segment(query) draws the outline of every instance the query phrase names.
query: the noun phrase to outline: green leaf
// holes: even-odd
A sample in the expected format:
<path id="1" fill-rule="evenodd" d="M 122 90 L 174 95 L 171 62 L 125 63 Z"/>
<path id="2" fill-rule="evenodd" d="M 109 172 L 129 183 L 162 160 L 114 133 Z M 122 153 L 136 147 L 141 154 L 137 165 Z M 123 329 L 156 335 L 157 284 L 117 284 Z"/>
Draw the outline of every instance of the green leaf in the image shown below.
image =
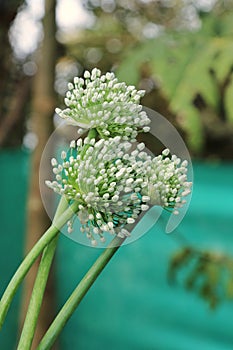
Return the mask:
<path id="1" fill-rule="evenodd" d="M 156 39 L 148 41 L 132 50 L 119 67 L 117 74 L 120 80 L 127 78 L 129 83 L 138 84 L 140 80 L 140 71 L 145 64 L 149 64 L 151 72 L 151 76 L 160 88 L 163 96 L 167 99 L 169 108 L 176 116 L 178 122 L 187 134 L 187 140 L 192 150 L 199 152 L 203 147 L 205 140 L 204 128 L 205 126 L 201 111 L 195 106 L 194 102 L 197 96 L 201 96 L 205 106 L 209 112 L 221 119 L 219 105 L 222 86 L 231 72 L 233 52 L 233 44 L 231 39 L 222 37 L 212 37 L 206 34 L 202 39 L 200 33 L 176 34 L 177 35 L 167 34 Z M 225 106 L 227 114 L 226 118 L 231 121 L 233 120 L 233 104 L 231 104 L 233 88 L 233 83 L 230 78 L 226 89 L 224 97 Z"/>

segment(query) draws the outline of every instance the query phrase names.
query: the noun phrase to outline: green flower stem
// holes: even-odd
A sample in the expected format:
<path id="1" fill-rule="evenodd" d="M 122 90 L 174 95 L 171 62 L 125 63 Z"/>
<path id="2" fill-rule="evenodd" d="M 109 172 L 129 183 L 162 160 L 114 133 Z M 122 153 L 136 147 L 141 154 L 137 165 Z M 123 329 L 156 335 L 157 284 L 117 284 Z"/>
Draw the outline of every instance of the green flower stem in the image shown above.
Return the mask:
<path id="1" fill-rule="evenodd" d="M 54 343 L 65 325 L 74 312 L 85 295 L 94 282 L 107 264 L 122 244 L 126 238 L 115 237 L 109 245 L 98 258 L 80 282 L 69 298 L 64 305 L 51 325 L 36 350 L 46 350 L 51 349 L 51 347 Z"/>
<path id="2" fill-rule="evenodd" d="M 38 270 L 32 293 L 26 316 L 23 327 L 18 346 L 17 350 L 30 350 L 31 346 L 34 336 L 40 310 L 49 273 L 52 262 L 55 252 L 59 235 L 57 235 L 44 249 L 40 264 Z M 54 223 L 58 218 L 68 207 L 68 203 L 64 196 L 60 201 L 56 212 L 54 218 Z"/>
<path id="3" fill-rule="evenodd" d="M 0 302 L 0 328 L 1 328 L 5 319 L 8 310 L 14 296 L 19 286 L 32 265 L 43 250 L 51 241 L 58 233 L 64 225 L 74 214 L 78 209 L 78 204 L 79 203 L 75 202 L 54 222 L 40 239 L 31 250 L 25 258 L 19 267 L 9 283 L 4 293 Z"/>
<path id="4" fill-rule="evenodd" d="M 96 138 L 98 134 L 98 133 L 96 129 L 93 129 L 89 130 L 87 137 L 90 139 Z M 91 146 L 87 144 L 87 145 L 84 146 L 80 155 L 81 155 L 82 160 L 83 158 L 83 157 L 85 154 L 87 150 L 87 149 Z"/>

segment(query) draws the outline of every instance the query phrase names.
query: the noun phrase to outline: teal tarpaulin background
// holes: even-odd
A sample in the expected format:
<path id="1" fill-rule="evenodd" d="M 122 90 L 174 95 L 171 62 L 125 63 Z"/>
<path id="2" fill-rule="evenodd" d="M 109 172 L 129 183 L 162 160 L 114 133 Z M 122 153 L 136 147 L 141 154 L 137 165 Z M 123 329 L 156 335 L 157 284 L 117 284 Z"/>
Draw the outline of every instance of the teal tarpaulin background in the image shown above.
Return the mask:
<path id="1" fill-rule="evenodd" d="M 19 150 L 15 151 L 8 151 L 0 152 L 0 182 L 1 186 L 0 199 L 0 230 L 1 234 L 0 239 L 0 293 L 1 295 L 14 271 L 22 258 L 24 241 L 25 213 L 25 208 L 27 192 L 28 168 L 28 162 L 29 158 L 27 154 Z M 16 298 L 11 307 L 5 323 L 0 333 L 0 350 L 11 350 L 15 349 L 17 333 L 17 327 L 19 307 L 19 293 L 17 293 Z"/>
<path id="2" fill-rule="evenodd" d="M 233 348 L 233 302 L 224 302 L 214 311 L 210 311 L 207 305 L 195 295 L 188 293 L 179 285 L 174 286 L 168 285 L 167 272 L 169 257 L 179 246 L 178 242 L 181 235 L 198 248 L 209 248 L 232 253 L 233 239 L 233 204 L 233 164 L 200 164 L 194 164 L 194 189 L 191 204 L 188 213 L 176 232 L 169 235 L 163 233 L 164 224 L 161 220 L 145 235 L 137 241 L 120 249 L 85 298 L 65 328 L 60 338 L 60 350 L 78 349 L 85 350 L 109 349 L 156 350 L 229 350 Z M 1 226 L 0 269 L 0 292 L 2 292 L 9 278 L 20 260 L 23 248 L 23 236 L 25 221 L 24 213 L 27 183 L 28 155 L 20 151 L 0 153 L 1 208 L 0 212 Z M 59 308 L 99 253 L 98 249 L 89 248 L 76 243 L 61 235 L 56 260 L 56 274 L 57 304 Z M 0 349 L 11 350 L 15 348 L 19 298 L 18 296 L 8 315 L 7 321 L 0 335 Z"/>

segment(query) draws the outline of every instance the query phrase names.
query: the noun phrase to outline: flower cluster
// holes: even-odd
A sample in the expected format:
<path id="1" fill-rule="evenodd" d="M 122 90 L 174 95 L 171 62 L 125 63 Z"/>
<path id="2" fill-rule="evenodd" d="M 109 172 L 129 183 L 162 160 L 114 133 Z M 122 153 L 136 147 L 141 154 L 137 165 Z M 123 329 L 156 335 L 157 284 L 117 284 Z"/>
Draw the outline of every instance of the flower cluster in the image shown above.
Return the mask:
<path id="1" fill-rule="evenodd" d="M 63 110 L 57 108 L 56 112 L 70 124 L 77 126 L 80 133 L 90 129 L 88 137 L 71 142 L 69 152 L 61 152 L 61 160 L 60 164 L 54 157 L 51 161 L 56 180 L 52 181 L 46 181 L 46 184 L 56 192 L 66 197 L 69 202 L 76 201 L 78 205 L 77 215 L 81 223 L 81 231 L 86 233 L 93 245 L 97 244 L 97 236 L 103 242 L 105 231 L 123 237 L 130 235 L 125 225 L 134 224 L 142 212 L 148 210 L 150 206 L 157 205 L 172 210 L 174 214 L 178 214 L 179 208 L 183 206 L 185 202 L 184 197 L 190 193 L 191 183 L 187 181 L 187 161 L 181 161 L 176 155 L 171 155 L 168 149 L 164 150 L 160 156 L 153 157 L 147 153 L 143 143 L 135 144 L 138 132 L 148 132 L 150 120 L 140 105 L 140 98 L 144 95 L 144 91 L 137 91 L 134 86 L 127 86 L 124 82 L 120 83 L 112 72 L 101 76 L 101 71 L 95 68 L 91 72 L 85 71 L 84 78 L 74 78 L 74 83 L 69 83 L 65 101 L 67 108 Z M 72 221 L 68 221 L 68 232 L 73 232 Z"/>
<path id="2" fill-rule="evenodd" d="M 87 71 L 84 72 L 84 79 L 80 77 L 74 77 L 74 83 L 68 83 L 68 90 L 64 101 L 67 107 L 63 110 L 56 108 L 56 113 L 61 117 L 65 119 L 67 123 L 78 127 L 80 133 L 87 130 L 95 128 L 102 138 L 113 137 L 119 135 L 125 140 L 134 140 L 140 131 L 146 132 L 150 129 L 148 125 L 150 121 L 145 111 L 142 110 L 142 105 L 139 104 L 141 97 L 146 93 L 142 90 L 137 91 L 134 86 L 128 86 L 123 82 L 119 82 L 113 73 L 109 72 L 102 76 L 100 70 L 94 68 L 91 72 Z"/>
<path id="3" fill-rule="evenodd" d="M 95 234 L 99 235 L 104 241 L 103 233 L 107 231 L 113 234 L 124 235 L 128 235 L 128 232 L 123 225 L 133 223 L 141 211 L 149 209 L 147 203 L 149 198 L 139 196 L 143 185 L 140 180 L 136 178 L 136 159 L 131 152 L 131 162 L 128 161 L 128 152 L 132 145 L 128 141 L 121 142 L 121 137 L 117 136 L 107 140 L 101 139 L 97 141 L 93 138 L 79 139 L 76 143 L 72 140 L 70 155 L 68 155 L 63 151 L 61 155 L 63 161 L 60 165 L 55 158 L 52 159 L 53 171 L 56 175 L 56 181 L 51 182 L 47 180 L 46 184 L 61 195 L 64 194 L 68 200 L 75 200 L 79 202 L 79 207 L 78 216 L 82 225 L 82 231 L 87 233 L 87 236 L 92 240 L 92 244 L 96 243 Z M 69 222 L 69 231 L 73 230 Z"/>
<path id="4" fill-rule="evenodd" d="M 144 150 L 145 146 L 142 142 L 137 146 L 117 136 L 106 140 L 102 139 L 98 141 L 92 138 L 79 139 L 71 142 L 69 154 L 63 151 L 61 155 L 62 161 L 60 165 L 54 157 L 52 161 L 53 171 L 56 176 L 56 181 L 45 181 L 48 186 L 61 195 L 65 195 L 68 200 L 78 201 L 79 207 L 78 216 L 82 225 L 81 229 L 91 240 L 94 246 L 97 242 L 96 237 L 99 236 L 104 242 L 104 231 L 121 236 L 126 236 L 130 233 L 123 227 L 127 224 L 133 224 L 142 211 L 148 210 L 151 205 L 158 205 L 168 208 L 175 208 L 175 212 L 185 201 L 181 198 L 189 193 L 190 184 L 187 180 L 187 162 L 182 162 L 176 156 L 168 157 L 169 151 L 165 150 L 162 155 L 153 158 Z M 72 225 L 70 221 L 68 231 L 72 232 Z"/>
<path id="5" fill-rule="evenodd" d="M 185 160 L 183 161 L 175 155 L 170 156 L 170 151 L 166 149 L 158 156 L 153 158 L 149 157 L 148 167 L 146 165 L 146 170 L 147 186 L 143 188 L 142 193 L 144 195 L 148 195 L 150 198 L 150 205 L 158 205 L 163 207 L 166 209 L 172 209 L 175 215 L 179 213 L 178 209 L 182 207 L 186 202 L 183 198 L 188 195 L 191 191 L 192 182 L 187 182 L 187 170 L 188 162 Z"/>

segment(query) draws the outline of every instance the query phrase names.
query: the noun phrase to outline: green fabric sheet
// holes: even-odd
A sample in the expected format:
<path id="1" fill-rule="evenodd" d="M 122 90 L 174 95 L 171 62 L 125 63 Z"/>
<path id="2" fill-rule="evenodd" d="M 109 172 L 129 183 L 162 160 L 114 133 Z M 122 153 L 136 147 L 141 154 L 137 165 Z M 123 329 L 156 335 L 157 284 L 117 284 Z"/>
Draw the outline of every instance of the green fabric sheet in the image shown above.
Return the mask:
<path id="1" fill-rule="evenodd" d="M 137 241 L 120 249 L 86 296 L 79 308 L 68 323 L 61 336 L 61 349 L 102 350 L 215 350 L 233 350 L 233 302 L 223 302 L 215 311 L 211 311 L 206 303 L 195 295 L 187 292 L 181 285 L 168 285 L 167 274 L 169 258 L 180 246 L 179 241 L 182 237 L 198 248 L 219 250 L 233 255 L 233 164 L 216 164 L 200 163 L 194 165 L 194 186 L 191 204 L 188 212 L 182 223 L 177 230 L 168 235 L 164 233 L 164 221 L 160 220 L 147 234 Z M 61 305 L 99 253 L 98 249 L 90 248 L 77 244 L 63 236 L 60 240 L 57 258 L 57 278 L 58 304 Z"/>
<path id="2" fill-rule="evenodd" d="M 169 285 L 167 278 L 168 259 L 179 247 L 179 237 L 183 237 L 198 248 L 219 250 L 233 255 L 233 204 L 233 164 L 222 164 L 194 163 L 194 188 L 190 208 L 185 218 L 176 231 L 168 235 L 164 233 L 164 215 L 150 231 L 134 243 L 121 247 L 84 299 L 75 313 L 67 324 L 59 339 L 60 350 L 169 350 L 233 350 L 233 302 L 223 302 L 215 311 L 211 311 L 206 303 L 195 295 L 184 290 L 181 285 Z M 29 155 L 19 150 L 0 152 L 0 164 L 1 202 L 0 206 L 1 232 L 0 257 L 0 292 L 1 294 L 22 257 L 23 251 L 25 220 L 25 208 L 27 191 Z M 56 258 L 55 271 L 56 275 L 57 307 L 60 308 L 88 268 L 100 253 L 100 250 L 80 245 L 61 235 Z M 0 350 L 14 350 L 16 346 L 20 291 L 11 308 L 4 326 L 0 334 Z"/>

